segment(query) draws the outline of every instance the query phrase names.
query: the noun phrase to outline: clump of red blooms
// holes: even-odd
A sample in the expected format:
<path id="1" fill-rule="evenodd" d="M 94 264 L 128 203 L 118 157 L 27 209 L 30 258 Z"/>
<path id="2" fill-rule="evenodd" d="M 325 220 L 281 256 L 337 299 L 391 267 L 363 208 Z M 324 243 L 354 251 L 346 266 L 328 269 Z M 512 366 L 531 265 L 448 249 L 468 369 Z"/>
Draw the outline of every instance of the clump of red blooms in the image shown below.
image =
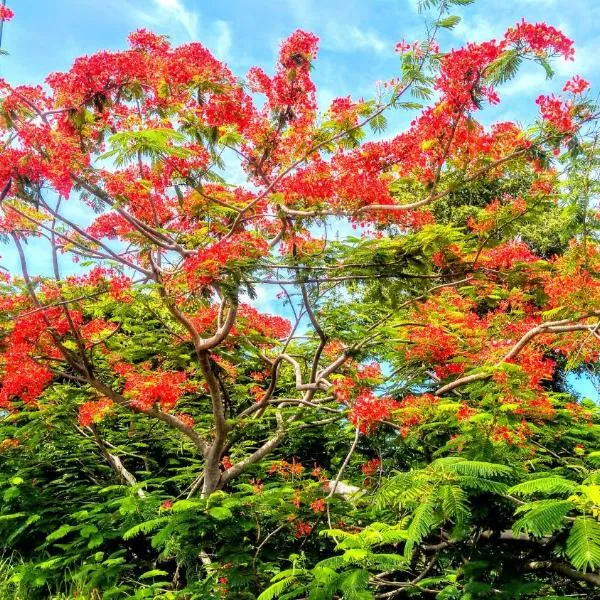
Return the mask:
<path id="1" fill-rule="evenodd" d="M 573 94 L 581 94 L 589 88 L 590 86 L 589 82 L 584 79 L 579 75 L 575 75 L 574 77 L 567 82 L 563 88 L 563 91 L 567 92 L 571 92 Z"/>
<path id="2" fill-rule="evenodd" d="M 250 233 L 245 232 L 226 240 L 221 240 L 210 246 L 197 251 L 194 255 L 186 259 L 184 267 L 189 287 L 193 289 L 209 284 L 217 279 L 221 273 L 231 265 L 242 260 L 261 258 L 268 253 L 268 245 L 266 240 Z"/>
<path id="3" fill-rule="evenodd" d="M 304 521 L 298 520 L 295 523 L 295 530 L 294 534 L 296 538 L 304 537 L 310 535 L 312 531 L 312 526 L 308 523 Z"/>
<path id="4" fill-rule="evenodd" d="M 14 16 L 14 12 L 8 7 L 3 5 L 0 5 L 0 21 L 7 21 L 11 20 Z"/>
<path id="5" fill-rule="evenodd" d="M 86 402 L 81 405 L 79 409 L 79 423 L 83 426 L 89 426 L 102 420 L 103 420 L 113 407 L 113 401 L 107 398 L 104 398 L 94 402 Z"/>
<path id="6" fill-rule="evenodd" d="M 14 449 L 20 446 L 20 442 L 18 439 L 14 438 L 7 438 L 1 441 L 0 442 L 0 452 L 3 452 L 12 449 Z"/>
<path id="7" fill-rule="evenodd" d="M 297 462 L 295 458 L 293 458 L 291 463 L 284 460 L 275 461 L 269 469 L 268 471 L 269 475 L 278 474 L 286 479 L 301 475 L 304 471 L 304 468 L 301 463 Z"/>
<path id="8" fill-rule="evenodd" d="M 149 410 L 158 404 L 161 409 L 169 411 L 174 408 L 181 396 L 188 393 L 197 391 L 198 387 L 195 383 L 188 381 L 188 373 L 181 371 L 163 371 L 157 368 L 150 371 L 140 371 L 138 367 L 121 362 L 113 365 L 113 371 L 124 380 L 123 395 L 130 400 L 130 406 L 142 410 Z"/>
<path id="9" fill-rule="evenodd" d="M 361 467 L 361 471 L 365 477 L 371 477 L 376 474 L 380 470 L 381 466 L 381 459 L 372 459 L 365 463 Z"/>

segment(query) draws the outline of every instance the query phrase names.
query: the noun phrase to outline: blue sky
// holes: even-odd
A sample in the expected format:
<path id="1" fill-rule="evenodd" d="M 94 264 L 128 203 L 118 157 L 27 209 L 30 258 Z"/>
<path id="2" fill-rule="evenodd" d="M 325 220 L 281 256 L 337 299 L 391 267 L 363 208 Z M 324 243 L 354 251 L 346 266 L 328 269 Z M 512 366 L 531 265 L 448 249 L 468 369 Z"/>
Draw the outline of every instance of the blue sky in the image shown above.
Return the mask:
<path id="1" fill-rule="evenodd" d="M 398 74 L 399 61 L 393 46 L 401 39 L 410 42 L 424 37 L 423 16 L 418 14 L 416 0 L 55 0 L 8 0 L 8 5 L 16 12 L 16 18 L 4 26 L 3 47 L 11 55 L 0 58 L 0 75 L 12 83 L 40 84 L 48 73 L 67 69 L 76 57 L 103 49 L 125 48 L 127 33 L 142 27 L 170 36 L 173 43 L 200 41 L 226 62 L 236 74 L 243 76 L 251 65 L 259 65 L 271 73 L 280 41 L 298 27 L 311 31 L 320 37 L 320 54 L 313 73 L 319 89 L 318 100 L 323 109 L 336 96 L 372 97 L 376 81 L 390 79 Z M 534 99 L 540 94 L 559 90 L 575 72 L 588 79 L 597 93 L 600 81 L 600 62 L 596 59 L 600 48 L 600 0 L 479 0 L 472 5 L 454 10 L 464 19 L 455 29 L 441 37 L 442 48 L 458 47 L 466 41 L 481 41 L 501 36 L 507 28 L 523 18 L 531 22 L 544 21 L 559 28 L 576 42 L 575 62 L 557 61 L 555 79 L 548 82 L 540 66 L 526 65 L 516 78 L 500 89 L 501 105 L 481 115 L 483 121 L 516 120 L 523 124 L 534 120 L 537 113 Z M 411 115 L 397 116 L 391 122 L 391 134 L 410 120 Z M 581 391 L 598 400 L 598 391 L 586 382 Z M 6 263 L 14 263 L 11 256 L 5 255 Z"/>

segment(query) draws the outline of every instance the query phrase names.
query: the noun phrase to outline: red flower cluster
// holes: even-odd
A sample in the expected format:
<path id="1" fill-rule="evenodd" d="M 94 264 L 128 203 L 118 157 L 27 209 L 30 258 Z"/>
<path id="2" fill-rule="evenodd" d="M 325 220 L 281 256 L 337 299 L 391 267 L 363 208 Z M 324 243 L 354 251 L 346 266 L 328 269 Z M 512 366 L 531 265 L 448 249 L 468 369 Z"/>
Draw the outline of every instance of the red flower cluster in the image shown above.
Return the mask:
<path id="1" fill-rule="evenodd" d="M 352 424 L 359 427 L 361 433 L 366 434 L 372 431 L 378 423 L 389 419 L 393 411 L 399 408 L 399 403 L 388 397 L 378 397 L 371 391 L 365 388 L 361 390 L 350 408 L 349 419 Z"/>
<path id="2" fill-rule="evenodd" d="M 69 311 L 70 323 L 63 309 L 56 307 L 33 312 L 16 320 L 13 329 L 5 343 L 5 349 L 1 358 L 4 368 L 4 374 L 1 380 L 0 397 L 0 407 L 8 407 L 13 399 L 17 398 L 26 403 L 34 402 L 53 378 L 53 372 L 41 361 L 34 359 L 35 354 L 39 353 L 55 358 L 60 356 L 55 342 L 55 338 L 61 338 L 71 330 L 71 322 L 75 328 L 82 324 L 83 316 L 77 311 Z"/>
<path id="3" fill-rule="evenodd" d="M 227 268 L 241 261 L 260 258 L 266 255 L 268 251 L 268 243 L 263 239 L 247 232 L 243 232 L 228 239 L 221 240 L 210 246 L 199 250 L 193 256 L 186 258 L 184 265 L 188 285 L 193 289 L 208 285 L 218 278 Z"/>
<path id="4" fill-rule="evenodd" d="M 14 16 L 14 12 L 9 8 L 5 6 L 0 6 L 0 21 L 7 21 L 11 20 Z"/>
<path id="5" fill-rule="evenodd" d="M 381 459 L 372 459 L 362 465 L 361 470 L 365 477 L 371 477 L 380 470 L 381 466 Z"/>
<path id="6" fill-rule="evenodd" d="M 295 538 L 299 538 L 307 536 L 312 532 L 312 527 L 309 523 L 302 521 L 296 521 L 295 526 Z"/>
<path id="7" fill-rule="evenodd" d="M 290 463 L 285 460 L 282 460 L 274 462 L 268 471 L 269 474 L 277 473 L 287 479 L 287 478 L 301 475 L 304 471 L 304 468 L 301 463 L 297 462 L 295 458 Z"/>
<path id="8" fill-rule="evenodd" d="M 563 91 L 568 92 L 575 94 L 580 94 L 590 87 L 590 83 L 578 75 L 576 75 L 567 82 L 563 88 Z"/>
<path id="9" fill-rule="evenodd" d="M 562 133 L 568 133 L 575 130 L 575 125 L 572 116 L 572 105 L 568 102 L 562 100 L 553 95 L 549 96 L 541 95 L 536 99 L 536 103 L 540 108 L 540 112 L 543 120 Z"/>
<path id="10" fill-rule="evenodd" d="M 530 263 L 538 261 L 539 259 L 524 242 L 518 242 L 508 242 L 497 246 L 490 250 L 483 252 L 480 257 L 480 262 L 485 265 L 493 268 L 508 269 L 512 268 L 516 263 Z"/>
<path id="11" fill-rule="evenodd" d="M 523 20 L 505 33 L 505 39 L 507 42 L 519 45 L 521 44 L 525 46 L 525 50 L 532 53 L 536 56 L 550 54 L 560 55 L 569 60 L 573 60 L 574 56 L 574 46 L 573 41 L 568 38 L 561 32 L 552 26 L 542 23 L 528 23 Z"/>
<path id="12" fill-rule="evenodd" d="M 358 110 L 360 106 L 351 100 L 350 96 L 341 98 L 337 98 L 332 101 L 329 110 L 330 115 L 332 120 L 337 123 L 348 127 L 352 127 L 358 125 Z"/>
<path id="13" fill-rule="evenodd" d="M 409 340 L 414 344 L 407 349 L 405 355 L 408 360 L 430 363 L 436 363 L 445 362 L 456 354 L 457 348 L 456 338 L 440 328 L 431 326 L 424 331 L 417 329 L 412 330 L 409 334 Z"/>
<path id="14" fill-rule="evenodd" d="M 125 380 L 123 391 L 124 395 L 130 399 L 131 406 L 143 410 L 148 410 L 158 403 L 163 410 L 171 410 L 184 393 L 194 391 L 198 388 L 188 381 L 187 374 L 181 371 L 175 372 L 156 370 L 145 373 L 138 373 L 133 366 L 125 363 L 119 363 L 113 366 L 114 371 Z"/>
<path id="15" fill-rule="evenodd" d="M 276 339 L 283 339 L 287 337 L 291 329 L 291 324 L 289 320 L 279 316 L 262 313 L 251 306 L 246 304 L 241 304 L 238 311 L 239 317 L 243 324 L 243 328 L 260 333 L 264 337 Z"/>
<path id="16" fill-rule="evenodd" d="M 99 422 L 110 412 L 114 405 L 113 401 L 107 398 L 96 401 L 90 401 L 82 404 L 79 409 L 79 417 L 78 417 L 80 425 L 86 427 Z"/>

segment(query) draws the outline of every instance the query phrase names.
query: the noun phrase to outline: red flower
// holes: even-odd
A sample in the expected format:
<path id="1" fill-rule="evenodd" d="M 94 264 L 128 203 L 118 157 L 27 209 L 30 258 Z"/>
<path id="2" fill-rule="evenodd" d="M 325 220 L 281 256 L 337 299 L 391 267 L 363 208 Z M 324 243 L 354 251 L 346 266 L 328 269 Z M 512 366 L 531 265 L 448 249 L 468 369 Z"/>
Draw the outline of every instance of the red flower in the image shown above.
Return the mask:
<path id="1" fill-rule="evenodd" d="M 457 417 L 458 421 L 468 421 L 472 415 L 474 415 L 476 411 L 468 406 L 464 401 L 460 406 L 457 412 Z"/>
<path id="2" fill-rule="evenodd" d="M 14 16 L 14 12 L 9 8 L 5 6 L 0 5 L 0 21 L 7 21 L 11 20 Z"/>
<path id="3" fill-rule="evenodd" d="M 297 521 L 295 524 L 295 537 L 298 538 L 302 537 L 307 536 L 312 532 L 312 526 L 308 523 L 301 521 Z"/>
<path id="4" fill-rule="evenodd" d="M 111 410 L 114 404 L 112 400 L 105 398 L 98 401 L 94 401 L 86 402 L 79 407 L 79 423 L 83 426 L 89 426 L 102 420 Z"/>
<path id="5" fill-rule="evenodd" d="M 372 431 L 377 423 L 388 419 L 393 411 L 399 407 L 399 403 L 388 397 L 376 397 L 371 390 L 363 389 L 357 398 L 350 410 L 350 420 L 352 424 L 358 425 L 360 430 L 363 434 Z"/>
<path id="6" fill-rule="evenodd" d="M 567 133 L 575 130 L 575 125 L 572 118 L 572 105 L 554 96 L 549 96 L 541 95 L 536 99 L 536 103 L 540 108 L 542 119 L 562 133 Z"/>
<path id="7" fill-rule="evenodd" d="M 576 75 L 567 82 L 563 88 L 563 91 L 568 92 L 575 94 L 580 94 L 584 92 L 590 86 L 589 82 L 582 78 L 578 75 Z"/>
<path id="8" fill-rule="evenodd" d="M 371 477 L 380 470 L 381 466 L 381 460 L 374 458 L 365 463 L 361 467 L 361 471 L 365 477 Z"/>

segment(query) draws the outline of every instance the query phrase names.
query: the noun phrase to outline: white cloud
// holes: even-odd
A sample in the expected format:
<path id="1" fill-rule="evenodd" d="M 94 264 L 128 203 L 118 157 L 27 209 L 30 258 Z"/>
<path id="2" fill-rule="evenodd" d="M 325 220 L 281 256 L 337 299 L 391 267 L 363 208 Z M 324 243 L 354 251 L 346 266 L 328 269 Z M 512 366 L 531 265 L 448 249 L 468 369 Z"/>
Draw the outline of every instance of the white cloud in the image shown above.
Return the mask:
<path id="1" fill-rule="evenodd" d="M 333 91 L 329 88 L 321 86 L 317 91 L 317 102 L 319 110 L 323 112 L 328 109 L 332 101 L 337 97 Z"/>
<path id="2" fill-rule="evenodd" d="M 547 89 L 548 83 L 544 72 L 542 70 L 534 72 L 518 74 L 516 77 L 505 84 L 499 87 L 499 93 L 501 97 L 506 96 L 537 94 L 542 93 L 542 90 Z"/>
<path id="3" fill-rule="evenodd" d="M 207 21 L 203 23 L 200 12 L 188 9 L 182 0 L 152 0 L 151 3 L 146 2 L 142 9 L 131 2 L 127 4 L 127 12 L 129 19 L 139 26 L 146 25 L 158 33 L 166 33 L 170 35 L 176 44 L 187 40 L 199 41 L 205 45 L 221 60 L 230 62 L 233 37 L 230 23 L 224 20 Z M 129 0 L 111 0 L 115 2 L 127 3 Z M 133 0 L 139 4 L 142 0 Z"/>
<path id="4" fill-rule="evenodd" d="M 392 55 L 393 49 L 393 45 L 381 38 L 378 34 L 371 30 L 364 30 L 354 25 L 344 25 L 337 22 L 330 21 L 327 26 L 322 41 L 324 47 L 331 50 L 346 52 L 351 52 L 361 50 L 367 50 L 379 53 L 389 52 Z"/>
<path id="5" fill-rule="evenodd" d="M 557 75 L 563 77 L 570 77 L 576 74 L 583 75 L 598 72 L 597 51 L 591 46 L 575 46 L 575 58 L 572 62 L 561 58 L 553 62 L 553 67 Z M 596 48 L 599 46 L 596 43 Z"/>
<path id="6" fill-rule="evenodd" d="M 199 15 L 195 12 L 187 10 L 180 0 L 154 0 L 154 3 L 158 10 L 158 11 L 162 12 L 164 17 L 174 20 L 184 27 L 191 39 L 197 39 L 198 35 L 198 27 Z"/>
<path id="7" fill-rule="evenodd" d="M 230 52 L 232 45 L 232 35 L 231 28 L 228 22 L 219 20 L 213 24 L 213 28 L 215 31 L 214 39 L 211 46 L 218 59 L 225 60 L 230 57 Z"/>
<path id="8" fill-rule="evenodd" d="M 503 32 L 497 23 L 493 23 L 489 21 L 481 15 L 469 16 L 458 23 L 452 31 L 453 35 L 462 40 L 476 43 L 486 41 L 493 39 L 497 39 L 502 36 Z"/>

